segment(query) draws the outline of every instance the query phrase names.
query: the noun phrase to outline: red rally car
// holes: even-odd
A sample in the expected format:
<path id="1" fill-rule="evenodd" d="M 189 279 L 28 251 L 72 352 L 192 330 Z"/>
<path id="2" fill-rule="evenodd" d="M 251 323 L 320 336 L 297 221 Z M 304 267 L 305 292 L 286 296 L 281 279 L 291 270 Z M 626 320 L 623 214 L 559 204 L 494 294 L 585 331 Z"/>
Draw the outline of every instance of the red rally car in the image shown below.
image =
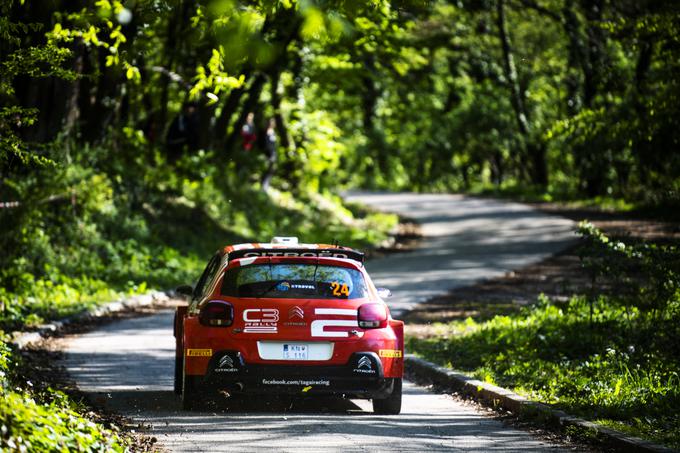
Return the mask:
<path id="1" fill-rule="evenodd" d="M 373 399 L 374 412 L 382 414 L 398 414 L 401 408 L 403 365 L 403 322 L 392 319 L 383 298 L 390 291 L 376 289 L 363 266 L 364 254 L 350 248 L 320 244 L 298 244 L 296 238 L 275 238 L 268 244 L 243 244 L 228 246 L 213 256 L 195 287 L 181 286 L 177 291 L 191 296 L 190 305 L 177 308 L 174 325 L 176 345 L 175 391 L 181 395 L 183 408 L 192 409 L 213 393 L 224 391 L 234 395 L 244 394 L 334 395 L 353 398 Z"/>

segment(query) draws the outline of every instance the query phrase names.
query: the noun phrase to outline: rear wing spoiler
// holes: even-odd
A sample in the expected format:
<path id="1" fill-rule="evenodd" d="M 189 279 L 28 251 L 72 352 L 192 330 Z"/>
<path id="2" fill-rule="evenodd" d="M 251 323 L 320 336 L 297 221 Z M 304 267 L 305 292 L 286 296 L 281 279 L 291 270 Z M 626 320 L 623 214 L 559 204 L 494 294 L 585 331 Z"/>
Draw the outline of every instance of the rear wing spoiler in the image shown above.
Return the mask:
<path id="1" fill-rule="evenodd" d="M 323 248 L 319 249 L 305 248 L 253 248 L 249 249 L 234 250 L 228 253 L 228 260 L 249 257 L 315 257 L 338 258 L 349 259 L 363 263 L 365 257 L 364 253 L 352 249 L 342 248 Z"/>

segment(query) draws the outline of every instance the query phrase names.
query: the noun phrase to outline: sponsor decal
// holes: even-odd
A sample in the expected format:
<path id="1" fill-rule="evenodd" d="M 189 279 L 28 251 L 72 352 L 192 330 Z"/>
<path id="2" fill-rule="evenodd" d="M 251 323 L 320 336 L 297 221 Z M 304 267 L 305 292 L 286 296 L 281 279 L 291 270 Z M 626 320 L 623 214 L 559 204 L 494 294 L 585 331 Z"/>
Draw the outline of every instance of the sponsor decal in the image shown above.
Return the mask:
<path id="1" fill-rule="evenodd" d="M 264 308 L 266 309 L 247 309 L 243 311 L 243 319 L 245 324 L 243 331 L 245 333 L 277 333 L 277 324 L 279 320 L 279 309 Z"/>
<path id="2" fill-rule="evenodd" d="M 402 356 L 402 351 L 400 350 L 386 349 L 381 349 L 378 354 L 380 357 L 391 358 L 401 358 Z"/>
<path id="3" fill-rule="evenodd" d="M 228 355 L 223 355 L 220 359 L 217 366 L 214 371 L 219 373 L 232 372 L 236 372 L 239 370 L 234 367 L 234 363 L 232 358 Z"/>
<path id="4" fill-rule="evenodd" d="M 358 361 L 357 366 L 353 371 L 359 373 L 370 374 L 374 374 L 377 372 L 373 368 L 372 362 L 371 362 L 370 358 L 366 356 L 362 356 Z"/>
<path id="5" fill-rule="evenodd" d="M 291 284 L 287 282 L 282 282 L 278 284 L 275 289 L 280 292 L 286 292 L 290 290 L 291 288 Z"/>
<path id="6" fill-rule="evenodd" d="M 347 254 L 343 253 L 324 251 L 306 251 L 302 252 L 294 251 L 279 252 L 275 251 L 254 251 L 250 252 L 243 253 L 243 257 L 261 257 L 259 256 L 268 257 L 321 257 L 346 258 L 350 257 Z"/>
<path id="7" fill-rule="evenodd" d="M 262 385 L 297 385 L 310 386 L 315 385 L 330 386 L 330 380 L 297 380 L 275 379 L 262 379 Z"/>
<path id="8" fill-rule="evenodd" d="M 273 309 L 270 308 L 266 309 L 248 309 L 244 310 L 243 315 L 243 320 L 247 322 L 255 322 L 276 323 L 279 319 L 279 313 L 278 309 Z"/>
<path id="9" fill-rule="evenodd" d="M 258 257 L 252 257 L 248 258 L 242 258 L 238 263 L 239 266 L 247 266 L 255 262 L 257 258 Z"/>
<path id="10" fill-rule="evenodd" d="M 192 357 L 208 357 L 212 356 L 212 349 L 187 349 L 187 356 Z"/>
<path id="11" fill-rule="evenodd" d="M 293 284 L 290 286 L 294 289 L 317 290 L 315 289 L 317 288 L 313 285 L 309 284 Z"/>
<path id="12" fill-rule="evenodd" d="M 315 315 L 326 315 L 343 316 L 350 319 L 320 319 L 314 320 L 311 324 L 311 336 L 316 337 L 349 337 L 349 329 L 345 330 L 326 330 L 327 327 L 345 327 L 349 328 L 354 327 L 358 327 L 357 316 L 357 309 L 337 309 L 317 308 L 315 311 Z"/>

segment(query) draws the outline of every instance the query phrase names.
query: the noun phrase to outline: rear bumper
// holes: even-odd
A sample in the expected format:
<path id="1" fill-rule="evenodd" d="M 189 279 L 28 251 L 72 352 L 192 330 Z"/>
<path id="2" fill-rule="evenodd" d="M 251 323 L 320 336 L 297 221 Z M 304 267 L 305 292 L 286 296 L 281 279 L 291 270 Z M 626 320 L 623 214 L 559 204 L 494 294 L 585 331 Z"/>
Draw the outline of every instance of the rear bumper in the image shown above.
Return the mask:
<path id="1" fill-rule="evenodd" d="M 208 366 L 208 373 L 204 376 L 192 376 L 203 389 L 216 391 L 225 390 L 233 394 L 326 395 L 338 395 L 357 398 L 384 398 L 391 395 L 394 379 L 384 377 L 381 361 L 375 352 L 358 352 L 353 354 L 345 365 L 337 366 L 298 366 L 249 364 L 245 362 L 239 352 L 226 350 L 215 353 Z"/>

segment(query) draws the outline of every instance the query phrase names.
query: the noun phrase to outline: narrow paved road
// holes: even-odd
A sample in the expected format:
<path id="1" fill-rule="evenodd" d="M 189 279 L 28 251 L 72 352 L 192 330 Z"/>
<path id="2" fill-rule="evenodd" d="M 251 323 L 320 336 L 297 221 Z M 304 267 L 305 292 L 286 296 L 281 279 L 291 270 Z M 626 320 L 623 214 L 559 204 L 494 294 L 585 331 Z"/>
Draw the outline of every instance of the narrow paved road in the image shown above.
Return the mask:
<path id="1" fill-rule="evenodd" d="M 396 213 L 414 220 L 421 225 L 423 239 L 418 249 L 408 253 L 392 255 L 368 262 L 366 266 L 376 285 L 391 289 L 394 296 L 388 300 L 394 317 L 417 304 L 455 288 L 472 284 L 482 279 L 498 277 L 508 272 L 537 262 L 564 249 L 575 240 L 574 223 L 570 220 L 544 214 L 526 205 L 490 199 L 467 197 L 462 195 L 369 193 L 354 192 L 345 197 L 350 201 L 357 201 L 379 210 Z"/>
<path id="2" fill-rule="evenodd" d="M 480 414 L 475 407 L 444 395 L 433 394 L 421 387 L 406 382 L 402 414 L 398 416 L 374 416 L 367 401 L 323 399 L 270 402 L 263 400 L 221 402 L 203 412 L 182 412 L 172 390 L 174 351 L 171 312 L 166 311 L 149 317 L 124 320 L 104 326 L 93 332 L 68 339 L 64 365 L 80 387 L 96 401 L 146 426 L 162 445 L 173 451 L 378 451 L 514 451 L 521 452 L 556 451 L 560 448 Z M 541 215 L 521 205 L 443 195 L 356 195 L 352 198 L 406 214 L 422 223 L 425 237 L 422 248 L 407 257 L 397 255 L 367 264 L 377 281 L 395 291 L 395 311 L 404 309 L 417 302 L 456 286 L 501 273 L 535 261 L 565 245 L 570 239 L 570 223 Z"/>

